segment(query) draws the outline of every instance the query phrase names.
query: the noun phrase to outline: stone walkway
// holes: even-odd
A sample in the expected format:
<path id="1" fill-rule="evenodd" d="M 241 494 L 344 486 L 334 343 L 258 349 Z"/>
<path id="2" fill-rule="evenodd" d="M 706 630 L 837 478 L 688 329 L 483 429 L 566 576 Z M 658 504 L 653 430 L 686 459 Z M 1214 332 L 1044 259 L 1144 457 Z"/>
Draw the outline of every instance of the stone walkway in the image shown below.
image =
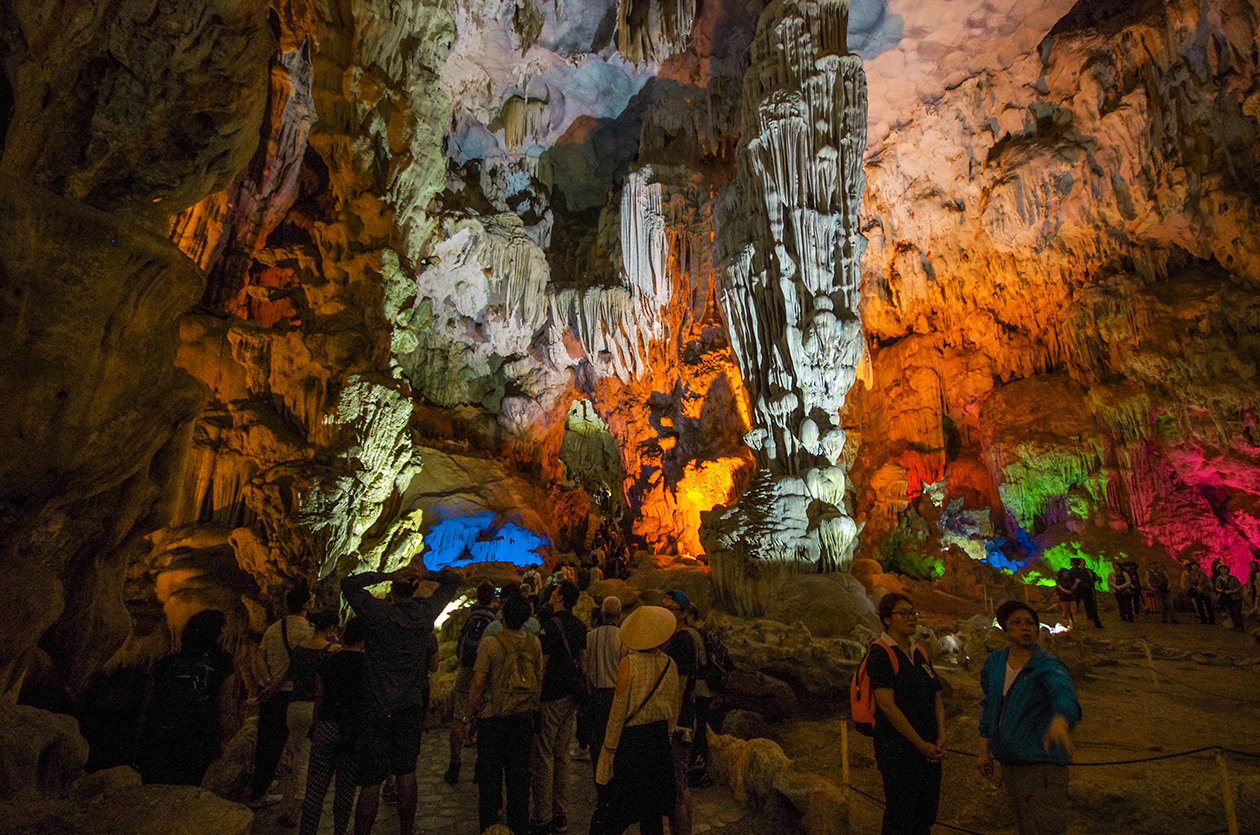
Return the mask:
<path id="1" fill-rule="evenodd" d="M 460 783 L 448 786 L 442 779 L 447 763 L 447 732 L 445 726 L 426 730 L 417 767 L 419 797 L 416 826 L 416 835 L 479 835 L 477 820 L 477 787 L 471 780 L 477 750 L 466 749 Z M 730 827 L 750 816 L 724 787 L 715 786 L 704 789 L 693 789 L 693 830 L 696 835 L 713 835 L 728 829 L 746 831 L 744 827 Z M 574 809 L 569 819 L 569 835 L 585 835 L 594 808 L 595 790 L 589 762 L 574 762 Z M 257 811 L 251 832 L 255 835 L 281 835 L 297 832 L 278 823 L 284 808 L 283 804 Z M 398 822 L 395 807 L 382 802 L 372 835 L 398 835 Z M 319 828 L 320 835 L 332 835 L 332 790 L 330 786 Z M 289 795 L 293 787 L 292 772 L 281 774 L 278 790 Z M 627 831 L 638 835 L 638 826 Z"/>

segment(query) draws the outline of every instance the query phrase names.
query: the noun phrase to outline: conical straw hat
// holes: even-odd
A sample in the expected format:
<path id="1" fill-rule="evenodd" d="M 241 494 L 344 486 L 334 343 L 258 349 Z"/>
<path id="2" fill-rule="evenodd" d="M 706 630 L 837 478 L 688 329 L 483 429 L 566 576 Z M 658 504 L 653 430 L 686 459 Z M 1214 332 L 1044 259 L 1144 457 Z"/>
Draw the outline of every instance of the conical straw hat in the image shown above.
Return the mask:
<path id="1" fill-rule="evenodd" d="M 629 615 L 622 624 L 620 631 L 621 641 L 632 650 L 648 650 L 662 645 L 673 635 L 676 627 L 676 619 L 673 613 L 663 607 L 655 606 L 641 606 Z"/>

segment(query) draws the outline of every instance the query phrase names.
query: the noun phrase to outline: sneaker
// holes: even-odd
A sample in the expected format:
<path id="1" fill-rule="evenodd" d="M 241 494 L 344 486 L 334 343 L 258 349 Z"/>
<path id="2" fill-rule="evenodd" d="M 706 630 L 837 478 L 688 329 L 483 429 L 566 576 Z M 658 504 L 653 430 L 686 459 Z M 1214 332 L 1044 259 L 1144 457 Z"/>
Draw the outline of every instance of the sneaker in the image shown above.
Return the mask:
<path id="1" fill-rule="evenodd" d="M 248 800 L 245 805 L 249 808 L 254 809 L 259 809 L 268 807 L 277 804 L 283 800 L 283 795 L 279 794 L 265 794 L 260 797 Z"/>
<path id="2" fill-rule="evenodd" d="M 453 785 L 457 784 L 459 779 L 460 765 L 458 764 L 451 764 L 443 775 L 443 780 L 449 785 Z"/>
<path id="3" fill-rule="evenodd" d="M 553 833 L 567 833 L 568 829 L 566 816 L 563 814 L 559 814 L 554 817 L 551 823 L 550 828 Z"/>

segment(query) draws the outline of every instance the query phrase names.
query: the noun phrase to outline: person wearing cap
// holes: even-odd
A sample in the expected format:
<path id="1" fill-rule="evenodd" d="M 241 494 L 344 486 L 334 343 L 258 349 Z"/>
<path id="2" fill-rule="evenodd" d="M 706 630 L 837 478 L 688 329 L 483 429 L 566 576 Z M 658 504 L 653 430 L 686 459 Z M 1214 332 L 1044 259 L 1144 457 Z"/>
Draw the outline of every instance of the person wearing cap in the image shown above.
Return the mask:
<path id="1" fill-rule="evenodd" d="M 593 835 L 618 835 L 636 821 L 643 835 L 662 835 L 665 817 L 673 816 L 676 798 L 676 782 L 672 766 L 671 737 L 676 726 L 681 695 L 677 665 L 661 648 L 676 634 L 676 618 L 668 609 L 643 605 L 626 617 L 619 636 L 630 652 L 618 666 L 613 702 L 596 767 L 596 781 L 599 788 L 596 812 L 590 830 Z"/>
<path id="2" fill-rule="evenodd" d="M 1021 601 L 1009 600 L 997 608 L 996 620 L 1006 635 L 1009 647 L 990 653 L 979 676 L 983 694 L 981 704 L 979 769 L 984 776 L 993 777 L 995 760 L 1001 764 L 1019 835 L 1061 835 L 1066 831 L 1068 794 L 1068 767 L 1072 753 L 1071 731 L 1083 716 L 1068 670 L 1053 654 L 1037 645 L 1041 623 L 1035 610 Z"/>

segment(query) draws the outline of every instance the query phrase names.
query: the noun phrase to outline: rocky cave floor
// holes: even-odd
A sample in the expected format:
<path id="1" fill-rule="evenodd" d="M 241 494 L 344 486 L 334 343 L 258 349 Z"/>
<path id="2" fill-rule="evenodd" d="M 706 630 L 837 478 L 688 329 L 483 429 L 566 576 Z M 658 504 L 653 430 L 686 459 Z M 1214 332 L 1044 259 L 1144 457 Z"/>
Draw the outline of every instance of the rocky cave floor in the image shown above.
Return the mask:
<path id="1" fill-rule="evenodd" d="M 1085 717 L 1076 734 L 1076 767 L 1072 773 L 1070 833 L 1127 832 L 1155 835 L 1201 835 L 1226 831 L 1220 771 L 1213 751 L 1130 765 L 1085 765 L 1139 759 L 1216 746 L 1260 754 L 1260 648 L 1251 636 L 1182 619 L 1180 625 L 1165 625 L 1152 618 L 1129 625 L 1104 610 L 1104 630 L 1082 627 L 1049 641 L 1073 671 Z M 976 677 L 984 651 L 958 663 L 938 662 L 946 684 L 950 754 L 945 763 L 938 832 L 1013 833 L 1005 789 L 980 777 L 975 767 L 979 689 Z M 416 831 L 425 835 L 476 835 L 476 786 L 470 780 L 475 751 L 468 751 L 461 782 L 452 788 L 441 781 L 446 764 L 446 726 L 427 730 L 418 771 L 421 796 Z M 769 727 L 769 735 L 799 769 L 839 785 L 842 771 L 841 726 L 847 721 L 844 714 L 827 715 L 817 702 L 802 706 L 795 717 Z M 729 787 L 718 781 L 713 787 L 694 790 L 695 832 L 752 835 L 790 831 L 794 827 L 781 803 L 738 803 Z M 1226 755 L 1243 834 L 1260 827 L 1260 759 Z M 851 779 L 856 790 L 878 798 L 883 796 L 869 738 L 849 732 Z M 595 797 L 587 763 L 577 761 L 571 832 L 586 832 Z M 849 806 L 849 831 L 857 835 L 879 832 L 881 811 L 874 803 L 855 794 Z M 278 825 L 282 805 L 258 812 L 252 828 L 253 835 L 275 835 L 295 831 Z M 395 835 L 398 827 L 393 807 L 382 804 L 374 832 Z M 924 624 L 937 632 L 964 630 L 957 618 L 927 615 Z M 319 832 L 331 832 L 331 791 Z M 285 775 L 279 788 L 290 792 L 292 776 Z M 1154 684 L 1151 663 L 1159 675 Z"/>

